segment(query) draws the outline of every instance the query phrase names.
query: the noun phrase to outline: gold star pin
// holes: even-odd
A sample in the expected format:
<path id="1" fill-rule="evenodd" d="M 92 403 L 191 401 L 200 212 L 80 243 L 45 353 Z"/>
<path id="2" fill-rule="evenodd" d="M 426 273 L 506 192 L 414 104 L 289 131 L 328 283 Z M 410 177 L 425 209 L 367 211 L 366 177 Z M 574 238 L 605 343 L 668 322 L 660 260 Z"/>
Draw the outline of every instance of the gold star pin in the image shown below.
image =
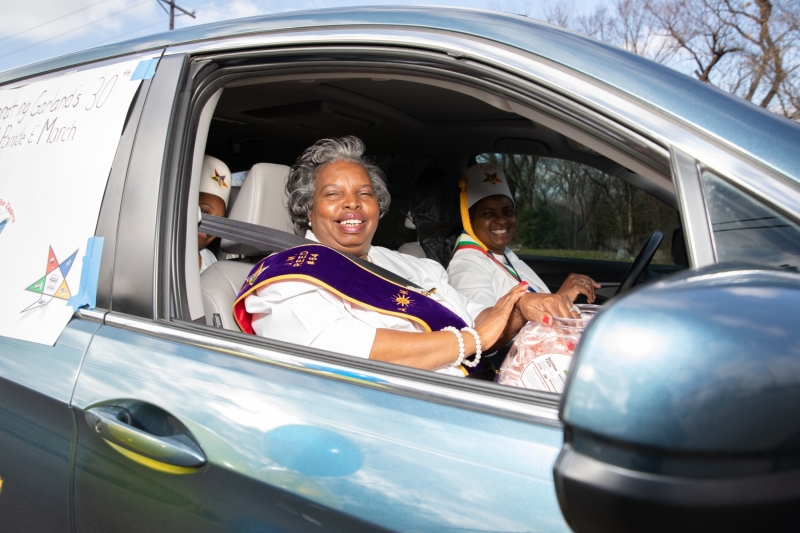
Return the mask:
<path id="1" fill-rule="evenodd" d="M 486 172 L 484 172 L 486 179 L 482 181 L 485 182 L 492 183 L 493 187 L 498 183 L 502 183 L 502 179 L 501 181 L 497 176 L 497 172 L 491 174 Z"/>

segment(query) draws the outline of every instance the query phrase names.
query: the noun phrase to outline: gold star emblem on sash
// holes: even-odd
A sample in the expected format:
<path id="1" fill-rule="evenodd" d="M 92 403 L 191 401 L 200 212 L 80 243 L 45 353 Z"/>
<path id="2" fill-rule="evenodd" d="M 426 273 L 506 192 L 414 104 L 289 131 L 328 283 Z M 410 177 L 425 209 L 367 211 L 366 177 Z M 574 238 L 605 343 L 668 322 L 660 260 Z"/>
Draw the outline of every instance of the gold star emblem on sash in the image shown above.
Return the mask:
<path id="1" fill-rule="evenodd" d="M 398 311 L 405 312 L 407 311 L 407 309 L 413 302 L 409 296 L 408 291 L 401 289 L 398 294 L 392 297 L 394 303 L 396 303 L 398 307 Z"/>
<path id="2" fill-rule="evenodd" d="M 484 172 L 486 179 L 482 181 L 485 182 L 492 183 L 493 187 L 498 183 L 502 183 L 502 179 L 501 181 L 497 176 L 497 172 L 491 174 L 486 172 Z"/>

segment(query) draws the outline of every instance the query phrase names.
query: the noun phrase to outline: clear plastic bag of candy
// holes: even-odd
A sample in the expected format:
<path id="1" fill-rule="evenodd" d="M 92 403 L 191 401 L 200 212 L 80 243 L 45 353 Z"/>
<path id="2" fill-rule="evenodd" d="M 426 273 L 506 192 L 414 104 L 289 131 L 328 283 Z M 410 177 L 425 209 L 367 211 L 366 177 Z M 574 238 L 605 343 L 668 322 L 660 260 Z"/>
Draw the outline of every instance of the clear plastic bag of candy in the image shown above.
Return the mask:
<path id="1" fill-rule="evenodd" d="M 555 317 L 551 326 L 531 321 L 522 328 L 502 365 L 498 375 L 497 383 L 536 390 L 561 393 L 564 387 L 574 352 L 584 328 L 599 310 L 600 306 L 588 304 L 576 305 L 581 314 L 581 318 L 572 319 Z"/>

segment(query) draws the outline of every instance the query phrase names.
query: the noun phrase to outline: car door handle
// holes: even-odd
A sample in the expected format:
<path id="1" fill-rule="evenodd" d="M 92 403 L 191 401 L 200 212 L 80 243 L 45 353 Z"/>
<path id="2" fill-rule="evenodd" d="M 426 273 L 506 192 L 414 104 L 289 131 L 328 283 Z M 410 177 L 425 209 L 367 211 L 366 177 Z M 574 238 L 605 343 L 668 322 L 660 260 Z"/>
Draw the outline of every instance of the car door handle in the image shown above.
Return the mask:
<path id="1" fill-rule="evenodd" d="M 133 426 L 130 414 L 125 408 L 106 406 L 93 408 L 86 411 L 85 418 L 88 425 L 113 449 L 129 459 L 149 468 L 172 474 L 186 474 L 193 473 L 206 464 L 207 460 L 200 446 L 185 434 L 166 436 L 158 436 Z"/>

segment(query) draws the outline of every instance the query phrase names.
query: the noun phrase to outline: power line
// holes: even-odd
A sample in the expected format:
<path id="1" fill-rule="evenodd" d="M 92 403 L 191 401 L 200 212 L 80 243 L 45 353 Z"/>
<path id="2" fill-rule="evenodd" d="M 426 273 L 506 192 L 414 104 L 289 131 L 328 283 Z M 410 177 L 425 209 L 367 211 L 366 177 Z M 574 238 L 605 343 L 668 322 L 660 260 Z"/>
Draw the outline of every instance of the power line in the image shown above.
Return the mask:
<path id="1" fill-rule="evenodd" d="M 183 13 L 193 18 L 196 18 L 195 11 L 190 12 L 187 10 L 175 4 L 175 0 L 157 0 L 161 3 L 168 5 L 170 8 L 169 13 L 170 19 L 169 30 L 174 30 L 175 9 L 177 9 Z"/>
<path id="2" fill-rule="evenodd" d="M 110 14 L 101 18 L 82 25 L 73 29 L 63 32 L 49 38 L 16 50 L 0 55 L 0 58 L 8 56 L 44 43 L 70 33 L 72 33 L 86 27 L 101 21 L 117 15 L 149 2 L 151 0 L 144 0 L 129 7 Z"/>
<path id="3" fill-rule="evenodd" d="M 91 8 L 108 1 L 109 0 L 102 0 L 83 8 L 74 11 L 38 25 L 0 39 L 0 41 L 3 41 L 42 27 L 72 15 Z"/>
<path id="4" fill-rule="evenodd" d="M 133 34 L 152 27 L 162 23 L 158 21 L 154 23 L 148 24 L 127 32 L 113 36 L 113 37 L 104 39 L 90 46 L 95 47 L 100 46 L 110 42 L 114 42 L 119 41 L 120 37 L 122 37 Z M 223 6 L 241 1 L 242 0 L 227 0 L 225 1 L 212 3 L 201 6 L 195 9 L 201 10 L 207 8 Z M 162 6 L 163 9 L 167 10 Z"/>
<path id="5" fill-rule="evenodd" d="M 122 34 L 118 34 L 100 41 L 89 46 L 93 48 L 112 42 L 119 42 L 120 38 L 131 34 L 136 33 L 154 26 L 162 24 L 162 21 L 158 21 L 138 28 L 124 33 Z"/>
<path id="6" fill-rule="evenodd" d="M 148 2 L 150 0 L 143 0 L 143 1 L 111 14 L 73 29 L 61 33 L 41 41 L 22 48 L 17 49 L 8 53 L 0 55 L 0 58 L 8 56 L 49 41 L 61 36 L 77 31 L 92 24 L 96 23 L 129 10 Z M 92 46 L 93 47 L 99 46 L 109 42 L 118 40 L 121 37 L 147 29 L 162 23 L 156 22 L 125 33 L 116 35 L 110 39 L 106 39 Z M 242 0 L 228 0 L 221 2 L 214 2 L 201 6 L 196 9 L 203 9 L 213 7 L 217 7 L 237 2 Z M 88 7 L 92 7 L 107 0 L 102 0 Z M 29 31 L 49 23 L 43 23 L 43 24 L 25 31 Z"/>

